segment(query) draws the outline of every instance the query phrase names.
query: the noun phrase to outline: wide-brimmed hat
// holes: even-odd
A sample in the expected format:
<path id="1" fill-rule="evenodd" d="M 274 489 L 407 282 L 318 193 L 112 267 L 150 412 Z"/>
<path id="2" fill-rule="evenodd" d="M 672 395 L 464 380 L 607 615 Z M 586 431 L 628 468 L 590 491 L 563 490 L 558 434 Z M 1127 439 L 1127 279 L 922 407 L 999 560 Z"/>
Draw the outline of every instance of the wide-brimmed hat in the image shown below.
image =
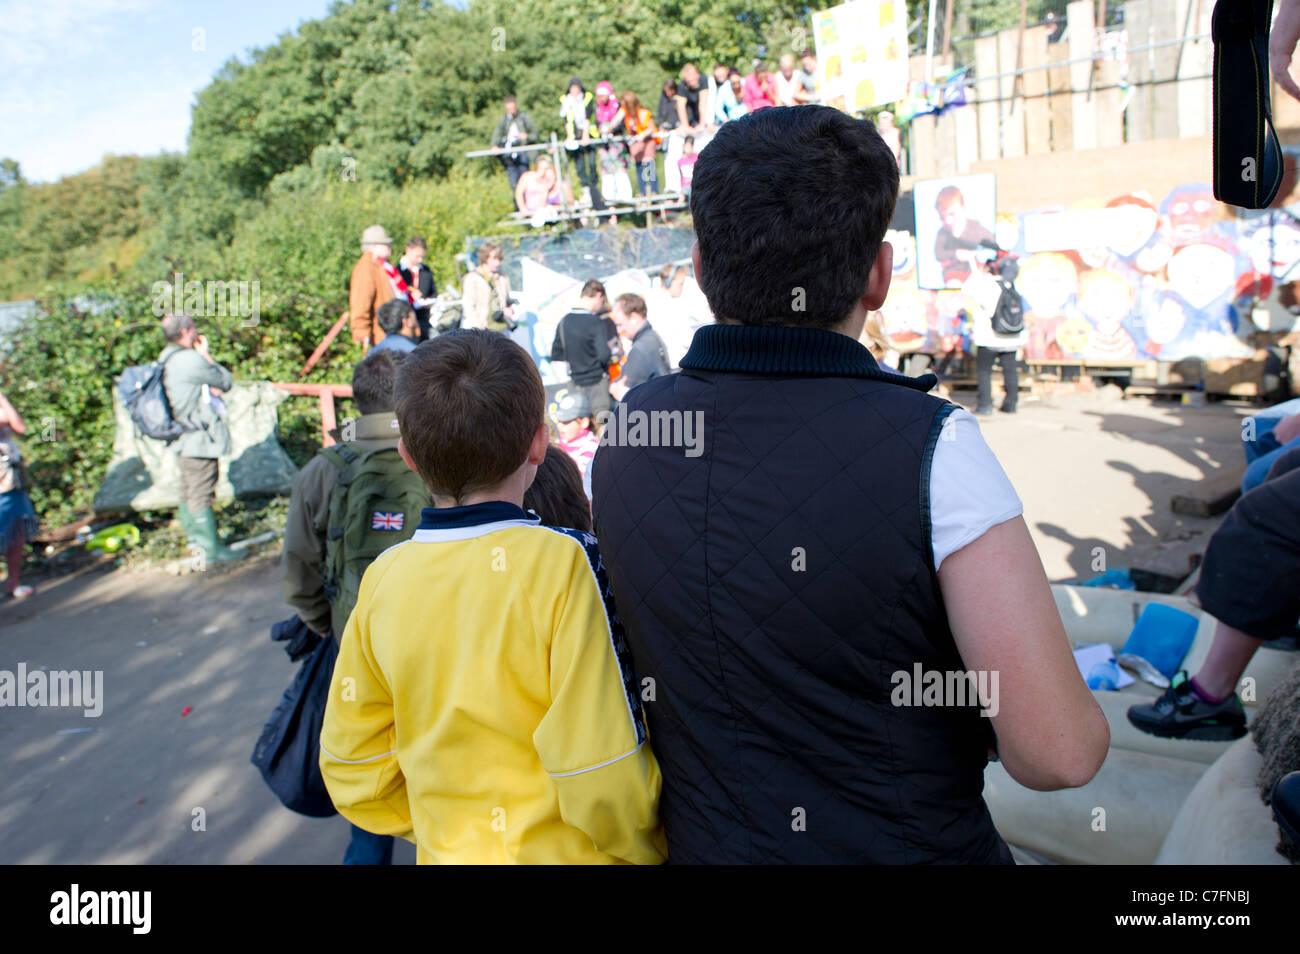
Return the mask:
<path id="1" fill-rule="evenodd" d="M 362 236 L 361 243 L 363 250 L 375 245 L 379 244 L 394 245 L 394 241 L 388 234 L 383 226 L 379 225 L 373 225 L 365 229 Z"/>

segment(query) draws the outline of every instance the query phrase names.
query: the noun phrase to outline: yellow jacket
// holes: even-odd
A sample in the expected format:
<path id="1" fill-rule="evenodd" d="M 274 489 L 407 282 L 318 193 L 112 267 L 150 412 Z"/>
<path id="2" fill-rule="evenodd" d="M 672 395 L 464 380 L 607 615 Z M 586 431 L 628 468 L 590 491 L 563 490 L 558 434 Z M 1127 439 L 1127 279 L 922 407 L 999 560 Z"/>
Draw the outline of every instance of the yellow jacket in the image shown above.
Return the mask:
<path id="1" fill-rule="evenodd" d="M 321 770 L 339 812 L 362 829 L 415 841 L 420 863 L 659 863 L 667 856 L 657 810 L 662 776 L 647 741 L 639 690 L 592 535 L 546 528 L 512 503 L 495 502 L 442 510 L 427 509 L 413 538 L 386 551 L 365 571 L 356 606 L 343 633 L 321 735 Z"/>

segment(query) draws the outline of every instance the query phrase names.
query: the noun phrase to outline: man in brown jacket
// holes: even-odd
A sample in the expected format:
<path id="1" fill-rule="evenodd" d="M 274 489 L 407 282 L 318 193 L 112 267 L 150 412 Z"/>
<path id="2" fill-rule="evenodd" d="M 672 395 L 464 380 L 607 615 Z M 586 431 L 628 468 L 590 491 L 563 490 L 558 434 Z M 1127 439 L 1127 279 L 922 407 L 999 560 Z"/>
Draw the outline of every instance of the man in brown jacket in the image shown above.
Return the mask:
<path id="1" fill-rule="evenodd" d="M 285 529 L 282 562 L 284 598 L 307 626 L 322 636 L 342 633 L 347 619 L 332 620 L 331 602 L 327 599 L 322 574 L 325 564 L 330 502 L 339 471 L 324 455 L 317 454 L 301 469 L 293 484 Z M 353 399 L 361 416 L 344 424 L 340 434 L 362 454 L 379 449 L 396 447 L 399 437 L 394 409 L 393 384 L 403 355 L 390 349 L 372 353 L 355 366 L 352 379 Z"/>
<path id="2" fill-rule="evenodd" d="M 379 306 L 395 297 L 395 290 L 384 266 L 390 257 L 393 241 L 382 226 L 375 225 L 364 229 L 361 243 L 362 253 L 352 272 L 350 283 L 350 324 L 354 342 L 362 344 L 366 350 L 383 339 L 385 333 L 378 325 L 376 317 Z"/>

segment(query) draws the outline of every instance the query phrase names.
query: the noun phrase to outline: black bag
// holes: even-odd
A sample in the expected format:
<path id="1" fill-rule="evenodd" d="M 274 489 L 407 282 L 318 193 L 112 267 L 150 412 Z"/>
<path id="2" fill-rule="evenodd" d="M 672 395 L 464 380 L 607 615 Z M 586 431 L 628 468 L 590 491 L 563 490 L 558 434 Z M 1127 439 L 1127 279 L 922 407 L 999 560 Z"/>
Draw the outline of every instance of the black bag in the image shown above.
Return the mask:
<path id="1" fill-rule="evenodd" d="M 123 371 L 118 384 L 120 394 L 133 422 L 142 435 L 169 443 L 193 428 L 178 421 L 174 417 L 163 385 L 163 372 L 165 365 L 179 351 L 174 351 L 166 360 L 145 365 L 130 366 Z"/>
<path id="2" fill-rule="evenodd" d="M 1025 328 L 1022 299 L 1012 283 L 1002 279 L 996 279 L 1001 289 L 1000 296 L 994 310 L 991 321 L 992 329 L 995 334 L 1008 336 L 1019 335 Z"/>
<path id="3" fill-rule="evenodd" d="M 319 766 L 319 740 L 337 651 L 336 640 L 324 638 L 304 662 L 262 731 L 251 758 L 271 789 L 289 810 L 313 817 L 329 817 L 337 813 L 323 781 Z"/>

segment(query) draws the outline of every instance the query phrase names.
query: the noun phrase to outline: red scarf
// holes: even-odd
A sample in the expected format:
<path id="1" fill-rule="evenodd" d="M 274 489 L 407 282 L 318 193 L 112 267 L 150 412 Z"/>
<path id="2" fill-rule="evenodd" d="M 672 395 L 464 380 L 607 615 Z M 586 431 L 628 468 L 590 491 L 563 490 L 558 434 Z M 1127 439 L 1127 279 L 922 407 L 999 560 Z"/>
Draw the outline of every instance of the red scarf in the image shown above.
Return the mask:
<path id="1" fill-rule="evenodd" d="M 395 297 L 403 298 L 410 304 L 414 305 L 414 299 L 409 288 L 396 267 L 386 259 L 380 263 L 395 292 Z"/>

